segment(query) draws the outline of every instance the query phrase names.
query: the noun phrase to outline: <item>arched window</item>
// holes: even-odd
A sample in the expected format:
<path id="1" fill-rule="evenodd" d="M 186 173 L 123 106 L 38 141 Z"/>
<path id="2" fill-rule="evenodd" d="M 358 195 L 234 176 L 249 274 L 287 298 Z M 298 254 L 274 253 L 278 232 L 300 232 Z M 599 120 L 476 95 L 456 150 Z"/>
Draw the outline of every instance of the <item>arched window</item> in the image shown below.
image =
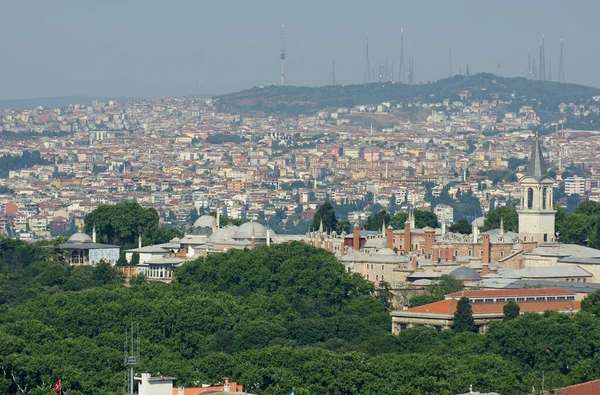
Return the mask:
<path id="1" fill-rule="evenodd" d="M 542 190 L 542 208 L 545 209 L 547 208 L 547 187 L 543 187 Z"/>
<path id="2" fill-rule="evenodd" d="M 527 189 L 527 208 L 531 209 L 532 207 L 533 209 L 533 187 L 532 189 L 531 187 Z"/>

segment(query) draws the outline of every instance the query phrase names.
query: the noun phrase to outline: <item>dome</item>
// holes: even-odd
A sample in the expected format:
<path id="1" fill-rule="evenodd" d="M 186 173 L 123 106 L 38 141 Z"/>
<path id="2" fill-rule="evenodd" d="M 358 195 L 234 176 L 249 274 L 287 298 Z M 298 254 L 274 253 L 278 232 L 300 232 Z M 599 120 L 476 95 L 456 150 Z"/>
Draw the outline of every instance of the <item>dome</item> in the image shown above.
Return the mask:
<path id="1" fill-rule="evenodd" d="M 92 238 L 88 235 L 82 232 L 78 232 L 69 237 L 68 242 L 71 243 L 92 243 Z"/>
<path id="2" fill-rule="evenodd" d="M 218 229 L 209 236 L 208 241 L 212 243 L 230 243 L 234 234 L 238 229 L 238 227 L 233 225 L 228 225 Z"/>
<path id="3" fill-rule="evenodd" d="M 480 274 L 475 270 L 468 267 L 462 266 L 457 268 L 456 268 L 449 273 L 450 276 L 458 280 L 465 281 L 476 281 L 481 279 Z"/>
<path id="4" fill-rule="evenodd" d="M 203 215 L 196 220 L 193 225 L 193 228 L 212 228 L 217 225 L 216 224 L 216 218 L 210 215 Z"/>
<path id="5" fill-rule="evenodd" d="M 377 251 L 376 254 L 381 255 L 397 255 L 395 251 L 393 249 L 389 248 L 385 247 L 387 248 L 383 248 Z"/>
<path id="6" fill-rule="evenodd" d="M 255 222 L 249 222 L 241 225 L 233 235 L 233 239 L 249 239 L 253 236 L 256 238 L 266 238 L 267 231 L 265 227 L 259 223 Z"/>

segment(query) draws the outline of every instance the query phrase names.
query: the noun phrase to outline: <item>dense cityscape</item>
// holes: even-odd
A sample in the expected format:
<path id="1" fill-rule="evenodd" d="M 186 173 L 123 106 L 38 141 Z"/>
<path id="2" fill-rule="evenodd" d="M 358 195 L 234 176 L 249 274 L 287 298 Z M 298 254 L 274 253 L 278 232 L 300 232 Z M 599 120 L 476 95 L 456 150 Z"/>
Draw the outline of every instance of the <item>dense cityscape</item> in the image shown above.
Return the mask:
<path id="1" fill-rule="evenodd" d="M 597 26 L 586 19 L 599 7 L 592 2 L 577 9 L 538 2 L 496 4 L 475 2 L 368 5 L 307 2 L 270 8 L 242 2 L 225 5 L 211 2 L 92 4 L 73 6 L 7 4 L 0 18 L 3 60 L 0 77 L 0 393 L 11 395 L 311 395 L 430 394 L 459 395 L 579 395 L 600 393 L 600 96 L 589 40 Z M 331 73 L 331 82 L 320 86 L 324 70 Z M 287 23 L 273 30 L 272 21 L 282 17 Z"/>

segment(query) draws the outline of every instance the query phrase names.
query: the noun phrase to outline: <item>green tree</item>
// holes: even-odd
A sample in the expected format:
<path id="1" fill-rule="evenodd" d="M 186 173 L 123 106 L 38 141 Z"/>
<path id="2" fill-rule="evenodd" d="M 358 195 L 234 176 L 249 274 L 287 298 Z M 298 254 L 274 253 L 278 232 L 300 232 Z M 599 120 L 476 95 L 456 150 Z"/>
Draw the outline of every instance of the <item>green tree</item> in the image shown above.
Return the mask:
<path id="1" fill-rule="evenodd" d="M 129 263 L 130 266 L 135 266 L 139 265 L 140 261 L 140 255 L 137 251 L 132 253 Z"/>
<path id="2" fill-rule="evenodd" d="M 513 301 L 509 301 L 508 303 L 503 306 L 504 321 L 508 321 L 516 318 L 519 317 L 520 313 L 520 307 L 517 303 Z"/>
<path id="3" fill-rule="evenodd" d="M 462 281 L 458 280 L 453 277 L 445 274 L 441 276 L 435 281 L 427 287 L 428 291 L 431 295 L 435 295 L 442 298 L 446 295 L 464 290 L 464 285 Z"/>
<path id="4" fill-rule="evenodd" d="M 341 234 L 343 232 L 350 233 L 352 229 L 352 224 L 347 220 L 338 220 L 337 222 L 336 229 L 335 229 L 337 234 Z"/>
<path id="5" fill-rule="evenodd" d="M 452 327 L 453 331 L 458 332 L 476 332 L 476 328 L 472 313 L 472 309 L 468 298 L 462 297 L 458 302 L 456 311 L 454 314 L 454 322 Z"/>
<path id="6" fill-rule="evenodd" d="M 132 286 L 138 286 L 146 284 L 149 281 L 144 273 L 141 273 L 131 277 L 129 280 L 129 285 Z"/>
<path id="7" fill-rule="evenodd" d="M 581 303 L 581 307 L 582 311 L 589 312 L 595 316 L 600 318 L 600 290 L 589 294 L 583 299 Z"/>
<path id="8" fill-rule="evenodd" d="M 365 226 L 366 230 L 370 230 L 381 231 L 383 224 L 390 224 L 390 215 L 386 210 L 382 210 L 377 213 L 370 215 L 367 219 Z"/>
<path id="9" fill-rule="evenodd" d="M 326 202 L 322 205 L 321 205 L 315 214 L 311 227 L 314 231 L 319 229 L 322 221 L 324 231 L 331 231 L 337 229 L 337 221 L 334 209 L 330 202 Z"/>
<path id="10" fill-rule="evenodd" d="M 489 212 L 486 218 L 485 218 L 482 230 L 485 231 L 493 229 L 499 229 L 501 220 L 503 221 L 504 230 L 512 232 L 518 232 L 518 215 L 516 211 L 513 207 L 507 206 L 501 206 Z"/>
<path id="11" fill-rule="evenodd" d="M 125 249 L 129 249 L 137 247 L 138 241 L 138 237 L 142 235 L 142 240 L 145 245 L 159 243 L 167 242 L 174 237 L 180 237 L 184 235 L 181 232 L 173 228 L 166 229 L 159 226 L 159 213 L 153 208 L 144 208 L 136 202 L 127 202 L 114 205 L 104 205 L 97 208 L 91 213 L 86 215 L 84 219 L 86 233 L 90 234 L 95 225 L 98 242 L 110 244 L 120 245 Z"/>
<path id="12" fill-rule="evenodd" d="M 419 306 L 428 304 L 443 300 L 443 297 L 440 298 L 439 296 L 430 294 L 421 294 L 423 295 L 418 295 L 414 296 L 409 299 L 409 308 L 417 307 Z"/>
<path id="13" fill-rule="evenodd" d="M 451 232 L 463 234 L 470 234 L 472 231 L 472 226 L 466 218 L 461 218 L 459 221 L 453 224 L 449 227 L 449 231 Z"/>

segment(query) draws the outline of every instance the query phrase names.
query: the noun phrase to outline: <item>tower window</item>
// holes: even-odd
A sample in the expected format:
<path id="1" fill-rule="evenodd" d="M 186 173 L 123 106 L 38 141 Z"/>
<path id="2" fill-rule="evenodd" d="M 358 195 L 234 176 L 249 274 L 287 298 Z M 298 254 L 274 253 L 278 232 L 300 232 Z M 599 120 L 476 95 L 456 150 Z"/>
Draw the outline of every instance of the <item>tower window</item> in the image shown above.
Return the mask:
<path id="1" fill-rule="evenodd" d="M 545 209 L 547 208 L 547 187 L 543 187 L 542 190 L 542 208 Z"/>
<path id="2" fill-rule="evenodd" d="M 531 187 L 527 189 L 527 208 L 531 209 L 532 207 L 533 209 L 533 187 L 532 189 Z"/>
<path id="3" fill-rule="evenodd" d="M 546 233 L 544 233 L 543 237 L 543 241 L 546 242 L 548 241 L 548 234 Z"/>

